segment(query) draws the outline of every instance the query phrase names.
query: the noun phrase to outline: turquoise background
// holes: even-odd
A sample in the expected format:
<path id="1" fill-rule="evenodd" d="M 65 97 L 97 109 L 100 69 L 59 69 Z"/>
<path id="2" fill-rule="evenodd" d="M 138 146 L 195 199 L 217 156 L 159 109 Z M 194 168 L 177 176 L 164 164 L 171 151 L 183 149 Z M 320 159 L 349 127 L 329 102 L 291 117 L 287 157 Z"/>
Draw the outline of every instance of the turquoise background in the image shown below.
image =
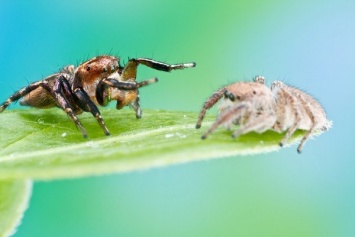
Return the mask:
<path id="1" fill-rule="evenodd" d="M 159 83 L 141 90 L 143 108 L 152 108 L 188 111 L 198 111 L 206 98 L 219 87 L 238 80 L 249 80 L 256 75 L 264 75 L 270 84 L 273 80 L 282 80 L 314 95 L 324 106 L 335 126 L 330 131 L 307 143 L 302 155 L 297 155 L 295 146 L 273 153 L 262 155 L 213 160 L 132 173 L 68 180 L 35 183 L 32 197 L 21 226 L 15 236 L 129 236 L 313 236 L 355 236 L 355 160 L 353 143 L 354 117 L 353 93 L 355 84 L 355 2 L 343 0 L 284 0 L 204 1 L 200 0 L 160 1 L 103 1 L 20 1 L 0 0 L 0 100 L 5 100 L 11 93 L 32 81 L 38 80 L 68 64 L 76 64 L 98 54 L 117 54 L 125 61 L 130 57 L 149 57 L 171 63 L 195 61 L 198 66 L 194 69 L 166 73 L 140 67 L 138 80 L 159 76 Z"/>

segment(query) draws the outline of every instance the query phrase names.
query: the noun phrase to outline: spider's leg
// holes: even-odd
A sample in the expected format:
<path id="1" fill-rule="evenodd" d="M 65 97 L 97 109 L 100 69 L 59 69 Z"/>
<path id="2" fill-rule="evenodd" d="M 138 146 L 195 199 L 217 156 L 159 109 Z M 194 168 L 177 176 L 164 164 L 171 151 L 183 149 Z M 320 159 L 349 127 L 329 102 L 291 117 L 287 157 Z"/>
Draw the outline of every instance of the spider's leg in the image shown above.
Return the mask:
<path id="1" fill-rule="evenodd" d="M 136 90 L 141 87 L 157 82 L 159 80 L 156 78 L 154 78 L 137 83 L 138 82 L 132 81 L 134 82 L 128 81 L 130 82 L 122 81 L 118 81 L 117 79 L 111 78 L 108 78 L 101 80 L 98 84 L 96 88 L 96 98 L 99 104 L 103 106 L 104 106 L 110 101 L 106 99 L 110 96 L 107 93 L 107 88 L 112 87 L 116 88 L 120 90 Z"/>
<path id="2" fill-rule="evenodd" d="M 136 118 L 139 119 L 142 117 L 142 112 L 139 101 L 140 101 L 139 92 L 137 92 L 137 96 L 135 100 L 129 104 L 130 108 L 131 108 L 135 111 L 136 115 Z"/>
<path id="3" fill-rule="evenodd" d="M 315 127 L 315 124 L 313 124 L 313 125 L 306 133 L 302 139 L 297 149 L 297 152 L 300 153 L 301 153 L 304 145 L 306 141 L 313 132 Z"/>
<path id="4" fill-rule="evenodd" d="M 130 61 L 135 61 L 139 64 L 143 64 L 149 67 L 159 70 L 168 72 L 172 70 L 188 68 L 195 67 L 196 65 L 196 63 L 195 62 L 185 63 L 173 64 L 169 64 L 162 62 L 146 58 L 139 58 L 135 59 L 131 59 Z"/>
<path id="5" fill-rule="evenodd" d="M 284 137 L 279 144 L 282 147 L 294 133 L 298 128 L 299 126 L 300 120 L 301 122 L 300 112 L 297 106 L 297 99 L 288 93 L 284 90 L 283 91 L 287 97 L 285 104 L 287 101 L 288 100 L 293 111 L 294 119 L 295 117 L 294 122 L 290 128 L 287 131 Z"/>
<path id="6" fill-rule="evenodd" d="M 198 129 L 199 128 L 200 128 L 205 115 L 207 110 L 214 106 L 222 97 L 224 94 L 226 90 L 225 88 L 222 88 L 213 93 L 213 95 L 209 98 L 207 100 L 204 104 L 201 110 L 199 115 L 198 120 L 195 127 Z"/>
<path id="7" fill-rule="evenodd" d="M 113 87 L 122 90 L 135 90 L 141 87 L 157 82 L 159 80 L 156 78 L 154 78 L 140 82 L 130 81 L 118 81 L 117 79 L 111 78 L 105 78 L 98 83 L 96 90 L 96 97 L 100 105 L 105 105 L 105 97 L 108 95 L 104 94 L 108 87 Z"/>
<path id="8" fill-rule="evenodd" d="M 234 138 L 252 131 L 261 132 L 263 132 L 271 128 L 275 124 L 276 120 L 276 114 L 267 114 L 259 115 L 258 117 L 251 119 L 251 117 L 255 117 L 255 113 L 249 117 L 249 118 L 248 122 L 240 126 L 240 128 L 233 133 L 232 136 Z"/>
<path id="9" fill-rule="evenodd" d="M 131 82 L 119 81 L 115 79 L 107 78 L 108 79 L 104 79 L 100 82 L 102 82 L 108 86 L 117 88 L 121 90 L 134 90 L 138 89 L 137 83 L 135 82 Z"/>
<path id="10" fill-rule="evenodd" d="M 45 81 L 40 81 L 32 83 L 16 92 L 11 96 L 4 102 L 1 104 L 0 108 L 0 112 L 2 112 L 12 103 L 27 95 L 27 94 L 36 89 L 39 87 L 44 85 Z"/>
<path id="11" fill-rule="evenodd" d="M 302 99 L 302 104 L 305 109 L 306 114 L 307 114 L 311 121 L 311 125 L 312 124 L 310 128 L 306 133 L 302 139 L 297 149 L 297 152 L 300 153 L 301 153 L 304 145 L 306 141 L 313 132 L 316 126 L 317 125 L 315 120 L 315 116 L 311 109 L 309 105 L 306 101 Z"/>
<path id="12" fill-rule="evenodd" d="M 105 105 L 109 102 L 109 97 L 107 93 L 108 86 L 109 87 L 113 87 L 122 90 L 136 90 L 139 88 L 146 86 L 153 83 L 157 82 L 159 80 L 156 78 L 149 79 L 141 82 L 129 81 L 119 81 L 113 78 L 107 78 L 102 80 L 98 83 L 98 85 L 96 91 L 96 97 L 99 104 L 104 106 Z M 131 103 L 129 105 L 135 112 L 137 118 L 141 118 L 142 112 L 140 107 L 139 98 L 139 92 L 137 91 L 137 98 Z"/>
<path id="13" fill-rule="evenodd" d="M 279 144 L 282 148 L 284 145 L 294 133 L 297 130 L 298 126 L 300 120 L 298 119 L 287 131 L 285 136 L 283 138 Z"/>
<path id="14" fill-rule="evenodd" d="M 285 127 L 286 118 L 286 106 L 288 106 L 288 104 L 291 104 L 292 100 L 290 100 L 290 95 L 283 90 L 280 90 L 277 95 L 277 101 L 276 108 L 277 120 L 274 125 L 272 129 L 278 132 L 282 132 L 284 127 Z"/>
<path id="15" fill-rule="evenodd" d="M 157 70 L 169 72 L 172 70 L 188 68 L 195 67 L 196 63 L 192 62 L 192 63 L 169 64 L 162 62 L 161 62 L 146 58 L 138 58 L 136 59 L 130 59 L 126 65 L 125 66 L 122 73 L 123 80 L 126 80 L 132 78 L 136 78 L 137 68 L 139 64 L 142 64 L 149 67 Z"/>
<path id="16" fill-rule="evenodd" d="M 57 102 L 59 106 L 63 109 L 72 120 L 81 132 L 84 138 L 87 138 L 87 133 L 86 131 L 79 120 L 75 114 L 72 106 L 69 100 L 73 101 L 72 93 L 69 85 L 66 79 L 62 76 L 58 77 L 60 78 L 57 78 L 53 88 L 49 87 L 48 85 L 44 86 L 43 86 L 47 91 L 51 93 L 51 94 Z"/>
<path id="17" fill-rule="evenodd" d="M 158 81 L 158 79 L 156 78 L 149 79 L 141 82 L 135 82 L 127 81 L 129 82 L 123 81 L 119 81 L 115 79 L 111 78 L 107 78 L 100 81 L 100 83 L 102 83 L 108 86 L 117 88 L 121 90 L 135 90 L 141 87 L 154 83 Z"/>
<path id="18" fill-rule="evenodd" d="M 136 115 L 136 119 L 137 117 L 138 119 L 142 117 L 142 111 L 140 105 L 140 100 L 139 91 L 137 91 L 137 95 L 136 100 L 129 104 L 129 106 L 135 111 Z M 153 78 L 151 79 L 145 80 L 137 83 L 137 87 L 140 88 L 159 81 L 158 80 L 157 78 Z"/>
<path id="19" fill-rule="evenodd" d="M 226 123 L 230 123 L 231 121 L 235 120 L 244 116 L 248 107 L 248 105 L 246 104 L 240 104 L 236 106 L 232 108 L 231 108 L 227 111 L 219 116 L 217 119 L 207 131 L 203 134 L 202 139 L 206 139 L 209 134 L 211 133 L 219 126 Z"/>
<path id="20" fill-rule="evenodd" d="M 152 79 L 145 80 L 137 83 L 137 87 L 140 88 L 148 85 L 154 83 L 158 82 L 158 78 L 150 78 Z"/>
<path id="21" fill-rule="evenodd" d="M 109 91 L 108 93 L 108 88 L 111 87 L 117 88 L 121 90 L 136 90 L 137 88 L 137 83 L 135 82 L 125 82 L 119 81 L 113 78 L 106 78 L 98 82 L 96 89 L 96 98 L 98 102 L 101 106 L 106 106 L 110 100 Z"/>
<path id="22" fill-rule="evenodd" d="M 107 128 L 102 117 L 100 112 L 96 105 L 94 103 L 89 96 L 82 88 L 78 87 L 79 88 L 75 88 L 73 92 L 80 108 L 87 112 L 90 112 L 96 119 L 104 131 L 105 135 L 110 135 L 110 133 Z"/>

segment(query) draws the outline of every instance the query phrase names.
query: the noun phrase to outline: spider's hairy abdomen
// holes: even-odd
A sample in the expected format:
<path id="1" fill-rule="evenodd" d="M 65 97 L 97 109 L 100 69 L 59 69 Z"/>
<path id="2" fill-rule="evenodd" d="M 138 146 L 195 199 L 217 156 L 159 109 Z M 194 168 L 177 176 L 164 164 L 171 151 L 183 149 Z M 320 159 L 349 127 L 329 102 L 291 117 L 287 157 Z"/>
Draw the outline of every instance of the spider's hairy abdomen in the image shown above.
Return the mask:
<path id="1" fill-rule="evenodd" d="M 43 87 L 37 87 L 37 88 L 26 95 L 20 100 L 20 104 L 24 106 L 28 106 L 42 109 L 54 107 L 57 105 L 55 100 L 49 91 L 47 90 Z M 63 72 L 56 73 L 49 76 L 43 79 L 42 80 L 42 81 L 47 83 L 49 87 L 54 87 L 55 81 L 61 75 L 69 79 L 70 75 L 67 73 L 63 71 Z M 64 70 L 66 69 L 61 69 Z"/>
<path id="2" fill-rule="evenodd" d="M 28 94 L 20 100 L 20 105 L 24 106 L 28 106 L 42 109 L 55 107 L 56 105 L 56 103 L 54 99 L 50 94 L 49 92 L 48 92 L 44 89 L 40 87 Z"/>
<path id="3" fill-rule="evenodd" d="M 279 81 L 275 81 L 272 86 L 271 89 L 275 95 L 277 101 L 278 111 L 278 120 L 279 127 L 274 129 L 280 131 L 285 131 L 296 123 L 297 123 L 297 129 L 308 130 L 312 129 L 317 130 L 329 127 L 329 124 L 326 115 L 325 111 L 318 101 L 308 94 L 303 91 L 299 89 L 285 84 Z"/>

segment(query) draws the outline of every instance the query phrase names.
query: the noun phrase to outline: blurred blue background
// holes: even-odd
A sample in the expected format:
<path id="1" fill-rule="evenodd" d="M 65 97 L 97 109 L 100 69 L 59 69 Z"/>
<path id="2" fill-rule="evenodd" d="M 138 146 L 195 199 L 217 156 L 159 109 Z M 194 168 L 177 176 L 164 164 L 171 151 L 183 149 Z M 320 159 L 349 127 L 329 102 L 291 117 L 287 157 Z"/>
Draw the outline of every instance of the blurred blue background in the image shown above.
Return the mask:
<path id="1" fill-rule="evenodd" d="M 354 118 L 353 93 L 355 69 L 355 2 L 350 0 L 298 0 L 274 0 L 166 1 L 162 0 L 144 1 L 135 0 L 125 1 L 39 1 L 0 0 L 0 100 L 5 100 L 12 92 L 69 64 L 76 64 L 98 54 L 117 54 L 125 61 L 130 57 L 149 57 L 171 63 L 196 61 L 197 68 L 169 74 L 140 67 L 138 81 L 156 76 L 160 78 L 159 83 L 141 92 L 143 108 L 153 108 L 173 110 L 198 111 L 206 98 L 217 88 L 237 80 L 249 80 L 256 75 L 264 75 L 270 84 L 273 80 L 282 80 L 309 92 L 322 103 L 335 125 L 330 131 L 307 143 L 302 155 L 297 155 L 295 146 L 271 154 L 213 160 L 132 173 L 79 179 L 35 183 L 29 208 L 15 236 L 129 236 L 345 236 L 355 236 L 355 171 L 355 161 L 353 143 Z"/>

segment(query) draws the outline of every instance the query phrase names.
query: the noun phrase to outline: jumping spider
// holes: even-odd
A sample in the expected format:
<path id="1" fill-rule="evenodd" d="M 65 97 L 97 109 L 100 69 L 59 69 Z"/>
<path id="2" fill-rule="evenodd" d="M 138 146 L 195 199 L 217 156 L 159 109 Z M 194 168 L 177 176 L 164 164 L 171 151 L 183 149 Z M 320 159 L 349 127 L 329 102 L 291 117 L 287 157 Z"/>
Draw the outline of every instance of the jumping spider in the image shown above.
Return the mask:
<path id="1" fill-rule="evenodd" d="M 136 75 L 138 65 L 142 64 L 154 69 L 168 72 L 172 70 L 195 67 L 195 63 L 168 64 L 150 59 L 146 58 L 140 58 L 130 59 L 123 68 L 120 64 L 120 59 L 117 57 L 105 55 L 95 57 L 81 64 L 77 68 L 72 65 L 66 66 L 62 70 L 39 81 L 32 83 L 16 92 L 0 105 L 0 112 L 2 112 L 13 102 L 22 98 L 19 104 L 39 108 L 48 108 L 56 106 L 63 109 L 73 121 L 84 137 L 87 138 L 87 133 L 76 115 L 86 112 L 90 112 L 96 119 L 104 131 L 106 135 L 110 134 L 96 105 L 105 106 L 112 100 L 117 100 L 116 108 L 120 109 L 125 106 L 130 106 L 135 112 L 137 118 L 141 118 L 142 113 L 139 102 L 139 93 L 138 89 L 149 84 L 157 82 L 157 78 L 150 79 L 140 82 L 136 82 Z"/>
<path id="2" fill-rule="evenodd" d="M 306 141 L 312 133 L 318 130 L 327 130 L 330 126 L 323 108 L 314 98 L 302 91 L 278 81 L 272 83 L 271 89 L 265 86 L 265 78 L 258 75 L 253 82 L 236 82 L 218 90 L 205 102 L 197 120 L 196 128 L 200 128 L 203 119 L 207 110 L 217 103 L 223 97 L 225 97 L 219 109 L 219 114 L 216 120 L 210 128 L 203 134 L 202 139 L 204 139 L 220 125 L 225 125 L 228 129 L 233 124 L 240 125 L 239 129 L 233 132 L 232 137 L 237 137 L 243 134 L 253 131 L 260 133 L 270 129 L 279 132 L 287 132 L 279 144 L 282 147 L 294 133 L 298 129 L 307 130 L 301 141 L 297 149 L 300 154 Z"/>

